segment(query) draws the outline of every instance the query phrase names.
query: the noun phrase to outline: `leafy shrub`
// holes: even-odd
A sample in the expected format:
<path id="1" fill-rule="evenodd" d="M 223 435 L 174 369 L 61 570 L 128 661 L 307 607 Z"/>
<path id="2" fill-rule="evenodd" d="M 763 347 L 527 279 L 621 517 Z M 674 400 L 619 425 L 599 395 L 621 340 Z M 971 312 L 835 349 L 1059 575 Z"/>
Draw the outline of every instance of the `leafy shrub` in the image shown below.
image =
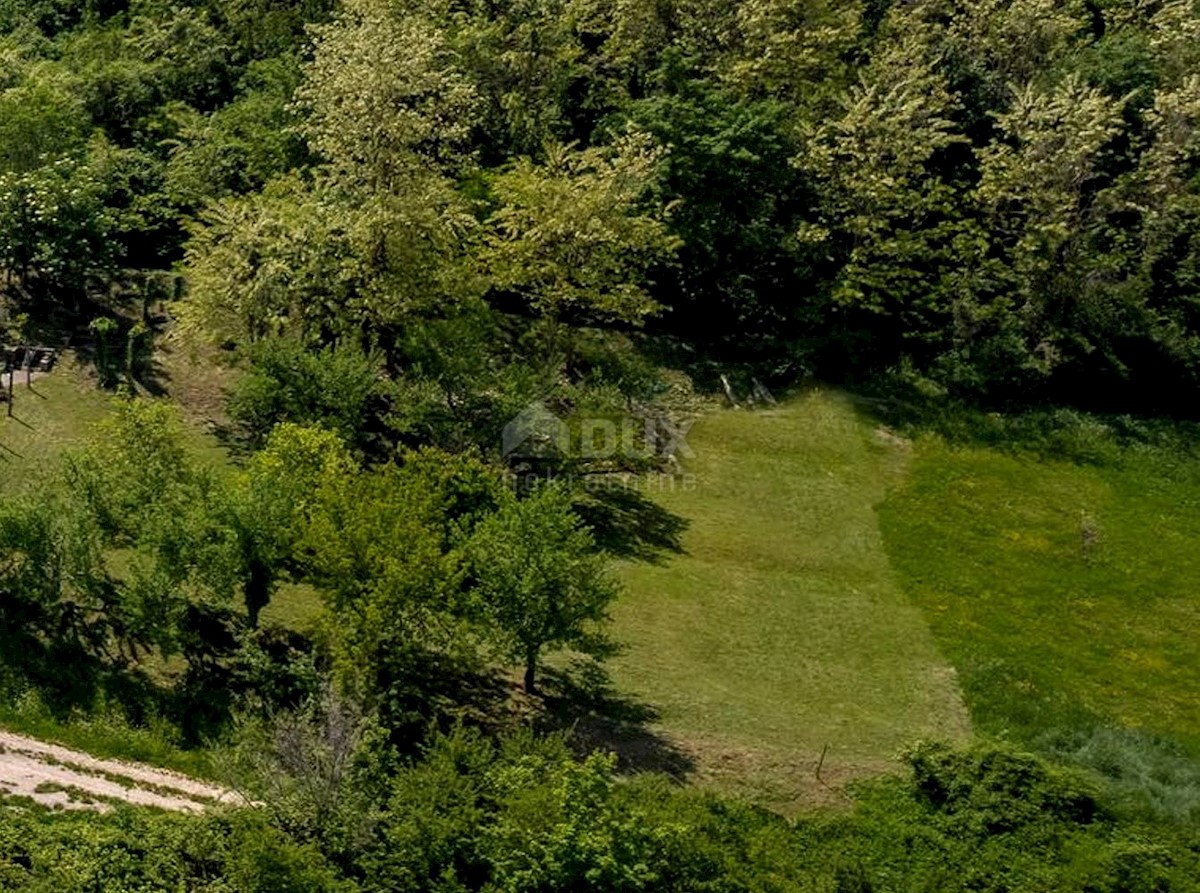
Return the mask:
<path id="1" fill-rule="evenodd" d="M 376 360 L 355 347 L 345 344 L 313 351 L 293 339 L 275 338 L 258 342 L 248 349 L 249 371 L 236 385 L 229 403 L 230 414 L 242 428 L 253 445 L 261 445 L 274 426 L 282 422 L 322 426 L 339 434 L 345 441 L 365 450 L 372 445 L 373 419 L 386 405 L 386 386 L 380 376 Z"/>
<path id="2" fill-rule="evenodd" d="M 920 798 L 935 811 L 954 819 L 956 824 L 975 833 L 994 834 L 1016 830 L 1028 825 L 1047 822 L 1064 822 L 1085 826 L 1095 820 L 1099 811 L 1096 794 L 1083 780 L 1064 771 L 1053 769 L 1035 756 L 993 749 L 959 751 L 943 744 L 921 743 L 905 755 L 913 772 L 915 788 Z"/>

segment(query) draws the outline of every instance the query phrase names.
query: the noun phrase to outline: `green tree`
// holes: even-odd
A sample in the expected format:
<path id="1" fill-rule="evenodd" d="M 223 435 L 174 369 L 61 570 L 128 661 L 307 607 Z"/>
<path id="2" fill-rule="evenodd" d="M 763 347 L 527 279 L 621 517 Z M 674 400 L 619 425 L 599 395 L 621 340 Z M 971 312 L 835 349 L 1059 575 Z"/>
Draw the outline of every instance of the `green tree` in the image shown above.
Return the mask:
<path id="1" fill-rule="evenodd" d="M 491 182 L 498 206 L 489 219 L 486 248 L 482 258 L 494 291 L 518 295 L 534 312 L 553 324 L 565 320 L 638 323 L 659 308 L 647 289 L 652 268 L 671 259 L 680 243 L 667 226 L 665 209 L 651 197 L 664 153 L 644 133 L 630 132 L 609 147 L 582 149 L 568 145 L 549 148 L 544 165 L 523 157 Z"/>
<path id="2" fill-rule="evenodd" d="M 478 623 L 464 591 L 461 539 L 498 499 L 499 481 L 496 473 L 475 459 L 428 450 L 406 456 L 403 462 L 360 473 L 325 476 L 311 497 L 298 546 L 305 578 L 320 588 L 329 611 L 327 635 L 337 676 L 346 691 L 370 709 L 380 711 L 389 730 L 401 736 L 427 723 L 460 669 L 478 669 L 481 664 L 480 641 L 489 632 Z"/>
<path id="3" fill-rule="evenodd" d="M 820 271 L 809 262 L 810 281 L 807 287 L 797 281 L 797 270 L 806 263 L 793 238 L 797 220 L 809 204 L 801 176 L 790 160 L 797 150 L 789 105 L 778 100 L 748 100 L 726 86 L 691 76 L 681 59 L 664 67 L 662 88 L 631 106 L 633 120 L 670 149 L 663 162 L 662 192 L 675 206 L 668 225 L 682 241 L 676 264 L 658 274 L 654 294 L 666 306 L 662 325 L 721 357 L 768 356 L 779 351 L 781 343 L 795 337 L 805 308 L 803 292 L 816 290 Z"/>
<path id="4" fill-rule="evenodd" d="M 1028 86 L 1017 91 L 1010 109 L 996 117 L 1001 136 L 979 151 L 980 179 L 974 195 L 982 209 L 994 256 L 1003 257 L 1003 294 L 1021 320 L 1023 350 L 1010 361 L 1035 376 L 1046 376 L 1077 353 L 1103 347 L 1116 331 L 1089 332 L 1083 322 L 1108 296 L 1090 284 L 1103 281 L 1104 254 L 1089 247 L 1088 235 L 1101 221 L 1099 192 L 1112 183 L 1107 163 L 1122 126 L 1123 100 L 1111 98 L 1071 76 L 1050 91 Z"/>
<path id="5" fill-rule="evenodd" d="M 965 242 L 971 243 L 961 212 L 960 185 L 944 172 L 946 155 L 966 141 L 954 123 L 959 100 L 938 71 L 928 29 L 915 28 L 900 32 L 883 45 L 861 73 L 860 82 L 843 99 L 841 113 L 807 128 L 797 166 L 819 195 L 818 218 L 801 224 L 799 241 L 834 257 L 837 269 L 827 287 L 834 306 L 823 311 L 830 317 L 849 319 L 850 342 L 842 348 L 856 357 L 866 352 L 887 363 L 920 346 L 919 340 L 944 336 L 952 301 L 965 290 L 954 280 L 975 271 L 962 263 Z"/>
<path id="6" fill-rule="evenodd" d="M 110 273 L 117 255 L 110 236 L 115 224 L 113 212 L 105 205 L 105 185 L 85 159 L 63 156 L 24 173 L 0 173 L 0 262 L 9 285 L 20 283 L 25 296 L 33 301 L 30 310 L 43 313 L 49 306 L 67 304 L 81 295 L 91 277 Z"/>
<path id="7" fill-rule="evenodd" d="M 384 0 L 350 0 L 335 21 L 315 28 L 315 54 L 296 99 L 308 116 L 302 128 L 311 148 L 329 163 L 339 181 L 364 185 L 370 193 L 396 193 L 407 188 L 419 170 L 440 166 L 457 167 L 475 119 L 476 93 L 471 83 L 458 67 L 444 31 L 423 4 L 415 4 L 404 10 Z"/>
<path id="8" fill-rule="evenodd" d="M 253 445 L 261 445 L 276 425 L 283 422 L 326 427 L 364 452 L 372 449 L 372 435 L 378 435 L 382 416 L 388 408 L 385 382 L 378 357 L 367 355 L 354 345 L 340 344 L 320 350 L 309 350 L 298 340 L 271 338 L 252 345 L 247 352 L 250 367 L 235 385 L 229 400 L 229 413 L 242 427 Z"/>
<path id="9" fill-rule="evenodd" d="M 569 494 L 558 485 L 547 485 L 526 499 L 508 498 L 495 515 L 480 522 L 467 545 L 468 560 L 480 611 L 494 623 L 505 655 L 523 663 L 525 690 L 536 691 L 536 672 L 544 649 L 572 647 L 587 653 L 603 653 L 603 643 L 598 626 L 607 617 L 607 607 L 617 595 L 617 586 L 607 570 L 604 558 L 598 554 L 592 537 L 572 510 Z"/>
<path id="10" fill-rule="evenodd" d="M 353 299 L 364 289 L 368 274 L 346 231 L 354 211 L 328 192 L 310 190 L 298 178 L 288 177 L 270 182 L 261 193 L 222 199 L 209 206 L 186 248 L 186 268 L 190 298 L 181 308 L 182 324 L 216 341 L 252 341 L 272 335 L 290 334 L 301 338 L 316 338 L 323 330 L 344 331 L 358 321 L 350 314 Z"/>
<path id="11" fill-rule="evenodd" d="M 308 159 L 303 141 L 295 131 L 296 121 L 290 104 L 292 95 L 300 81 L 300 68 L 294 59 L 280 58 L 251 64 L 242 78 L 240 96 L 207 116 L 186 105 L 175 103 L 167 111 L 179 133 L 170 143 L 170 157 L 166 167 L 166 191 L 185 209 L 200 209 L 206 200 L 263 189 L 267 182 L 303 165 Z"/>
<path id="12" fill-rule="evenodd" d="M 272 429 L 262 448 L 250 457 L 244 469 L 228 483 L 225 503 L 217 508 L 236 536 L 243 597 L 250 627 L 257 626 L 260 611 L 269 603 L 279 578 L 286 572 L 300 573 L 299 547 L 313 512 L 315 495 L 331 482 L 357 473 L 357 467 L 340 438 L 333 432 L 317 427 L 304 427 L 282 421 Z"/>
<path id="13" fill-rule="evenodd" d="M 516 154 L 538 157 L 546 144 L 571 138 L 574 108 L 572 90 L 586 83 L 593 93 L 604 80 L 594 68 L 589 72 L 580 36 L 581 26 L 577 3 L 566 0 L 504 0 L 498 3 L 473 1 L 465 4 L 466 13 L 455 16 L 447 29 L 449 44 L 454 48 L 457 65 L 470 80 L 476 97 L 471 107 L 482 133 L 476 139 L 484 164 L 500 163 Z"/>
<path id="14" fill-rule="evenodd" d="M 91 129 L 90 119 L 79 97 L 79 86 L 63 67 L 50 63 L 40 63 L 29 70 L 18 84 L 0 91 L 0 173 L 25 173 L 82 148 Z"/>
<path id="15" fill-rule="evenodd" d="M 785 97 L 794 108 L 821 108 L 821 101 L 844 85 L 846 62 L 861 33 L 862 4 L 858 2 L 840 3 L 823 0 L 745 0 L 736 5 L 734 14 L 735 54 L 729 63 L 727 77 L 750 94 Z"/>

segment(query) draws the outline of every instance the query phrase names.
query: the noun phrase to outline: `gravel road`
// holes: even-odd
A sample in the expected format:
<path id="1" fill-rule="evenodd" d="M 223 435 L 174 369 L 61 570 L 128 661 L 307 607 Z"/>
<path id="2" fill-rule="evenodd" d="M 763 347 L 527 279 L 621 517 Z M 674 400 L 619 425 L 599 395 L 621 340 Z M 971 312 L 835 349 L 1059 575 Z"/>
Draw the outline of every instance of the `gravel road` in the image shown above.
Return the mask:
<path id="1" fill-rule="evenodd" d="M 47 807 L 107 811 L 119 802 L 168 810 L 197 812 L 216 804 L 245 804 L 244 798 L 232 791 L 176 773 L 137 763 L 100 759 L 85 753 L 13 733 L 0 731 L 0 793 L 29 798 Z"/>

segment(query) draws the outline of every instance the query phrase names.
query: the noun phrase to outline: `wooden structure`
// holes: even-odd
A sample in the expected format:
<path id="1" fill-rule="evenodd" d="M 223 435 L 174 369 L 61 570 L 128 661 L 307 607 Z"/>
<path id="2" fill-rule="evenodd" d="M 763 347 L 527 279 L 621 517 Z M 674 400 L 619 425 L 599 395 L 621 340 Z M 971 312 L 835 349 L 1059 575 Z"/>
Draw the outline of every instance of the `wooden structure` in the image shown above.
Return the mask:
<path id="1" fill-rule="evenodd" d="M 23 370 L 25 374 L 25 381 L 27 388 L 32 388 L 32 379 L 34 372 L 45 373 L 51 372 L 58 358 L 56 349 L 41 346 L 25 345 L 0 348 L 0 374 L 7 373 L 7 386 L 0 394 L 0 399 L 7 403 L 7 415 L 12 418 L 16 372 Z"/>

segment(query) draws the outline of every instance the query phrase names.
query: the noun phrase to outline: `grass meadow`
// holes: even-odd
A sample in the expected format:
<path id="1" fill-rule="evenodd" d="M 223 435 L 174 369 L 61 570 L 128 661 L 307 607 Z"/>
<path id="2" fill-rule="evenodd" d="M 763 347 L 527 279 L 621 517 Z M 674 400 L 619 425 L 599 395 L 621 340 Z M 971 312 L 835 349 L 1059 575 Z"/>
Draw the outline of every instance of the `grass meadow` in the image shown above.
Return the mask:
<path id="1" fill-rule="evenodd" d="M 51 374 L 33 381 L 31 390 L 27 388 L 21 373 L 16 376 L 12 417 L 8 416 L 8 405 L 0 405 L 0 485 L 7 494 L 24 489 L 43 472 L 51 469 L 64 448 L 81 440 L 90 427 L 105 417 L 111 406 L 111 397 L 89 380 L 86 370 L 76 367 L 69 357 Z M 8 376 L 3 375 L 3 383 L 7 388 Z"/>
<path id="2" fill-rule="evenodd" d="M 608 687 L 641 731 L 637 740 L 670 753 L 679 777 L 788 811 L 843 800 L 845 783 L 892 769 L 897 753 L 919 739 L 1000 738 L 1090 767 L 1139 804 L 1173 817 L 1200 818 L 1200 648 L 1200 462 L 1187 451 L 1106 444 L 1088 462 L 1049 458 L 990 443 L 954 442 L 928 433 L 908 442 L 880 427 L 853 399 L 836 391 L 814 390 L 771 410 L 709 412 L 690 431 L 682 478 L 651 477 L 642 492 L 681 524 L 680 551 L 618 566 L 626 591 L 614 608 L 612 633 L 621 650 L 608 664 Z M 0 484 L 8 493 L 28 486 L 113 405 L 83 370 L 66 363 L 27 392 L 19 381 L 14 419 L 0 415 Z M 140 757 L 206 774 L 206 755 L 179 752 L 152 730 L 133 731 L 103 719 L 74 723 L 51 717 L 33 701 L 17 699 L 0 706 L 0 724 L 115 756 Z M 311 588 L 285 584 L 263 617 L 297 629 L 311 629 L 321 609 Z M 196 425 L 196 450 L 219 464 L 228 461 L 215 439 Z M 192 381 L 182 366 L 173 381 L 217 403 L 218 383 Z M 211 418 L 205 403 L 192 416 Z"/>
<path id="3" fill-rule="evenodd" d="M 1200 617 L 1200 462 L 1178 453 L 1130 447 L 1103 465 L 1041 459 L 987 448 L 955 446 L 932 437 L 917 439 L 910 471 L 882 507 L 881 520 L 889 558 L 904 592 L 922 611 L 940 648 L 954 665 L 976 730 L 1080 762 L 1145 795 L 1169 812 L 1200 815 L 1200 651 L 1196 641 Z"/>
<path id="4" fill-rule="evenodd" d="M 828 798 L 846 781 L 888 769 L 897 751 L 921 737 L 963 738 L 970 729 L 951 666 L 942 657 L 919 610 L 905 597 L 891 571 L 875 511 L 907 461 L 903 446 L 878 435 L 843 395 L 815 391 L 780 408 L 755 412 L 720 411 L 699 420 L 687 439 L 695 457 L 684 462 L 689 486 L 648 493 L 690 524 L 682 536 L 683 553 L 656 564 L 628 564 L 622 570 L 628 591 L 614 608 L 615 636 L 626 648 L 611 667 L 618 688 L 632 693 L 658 710 L 657 724 L 695 760 L 694 779 L 787 808 Z"/>

